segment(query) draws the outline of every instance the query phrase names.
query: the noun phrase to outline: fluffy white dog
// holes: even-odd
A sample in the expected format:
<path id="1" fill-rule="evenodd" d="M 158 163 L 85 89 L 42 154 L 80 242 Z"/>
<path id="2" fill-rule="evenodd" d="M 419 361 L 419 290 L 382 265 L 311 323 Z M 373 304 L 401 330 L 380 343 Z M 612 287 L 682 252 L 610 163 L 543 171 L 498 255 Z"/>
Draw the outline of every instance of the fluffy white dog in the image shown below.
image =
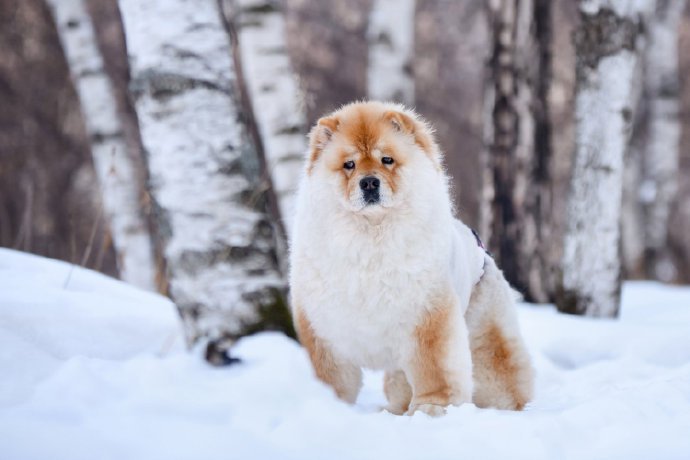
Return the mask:
<path id="1" fill-rule="evenodd" d="M 310 148 L 306 173 L 300 185 L 291 250 L 291 288 L 293 315 L 301 343 L 306 347 L 317 376 L 334 388 L 339 398 L 354 403 L 361 385 L 361 368 L 385 369 L 385 391 L 391 412 L 413 414 L 417 409 L 436 416 L 443 413 L 445 407 L 472 401 L 479 406 L 521 410 L 532 396 L 533 371 L 515 319 L 514 293 L 491 258 L 481 247 L 470 229 L 454 217 L 441 155 L 430 127 L 413 112 L 398 105 L 375 102 L 352 103 L 319 120 L 310 135 Z"/>

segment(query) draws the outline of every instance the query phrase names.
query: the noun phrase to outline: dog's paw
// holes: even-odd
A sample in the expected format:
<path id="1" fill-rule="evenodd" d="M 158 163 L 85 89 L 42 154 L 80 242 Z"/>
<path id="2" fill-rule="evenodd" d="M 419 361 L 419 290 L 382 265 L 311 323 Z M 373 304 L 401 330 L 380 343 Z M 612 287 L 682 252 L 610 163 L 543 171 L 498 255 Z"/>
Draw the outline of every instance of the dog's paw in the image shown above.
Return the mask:
<path id="1" fill-rule="evenodd" d="M 410 407 L 406 414 L 407 415 L 412 415 L 417 412 L 422 412 L 432 417 L 438 417 L 442 416 L 446 414 L 446 409 L 444 406 L 433 404 L 417 404 Z"/>
<path id="2" fill-rule="evenodd" d="M 398 406 L 400 405 L 390 405 L 384 406 L 384 407 L 381 409 L 392 414 L 397 415 L 405 415 L 407 414 L 406 410 L 408 409 Z"/>

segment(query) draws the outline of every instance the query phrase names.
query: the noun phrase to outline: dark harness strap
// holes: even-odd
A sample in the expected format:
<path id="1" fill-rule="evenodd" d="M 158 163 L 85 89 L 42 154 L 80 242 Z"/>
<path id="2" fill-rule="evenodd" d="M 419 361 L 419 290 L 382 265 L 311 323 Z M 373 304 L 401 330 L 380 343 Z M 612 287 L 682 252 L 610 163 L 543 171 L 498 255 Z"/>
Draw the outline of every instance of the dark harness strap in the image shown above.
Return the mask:
<path id="1" fill-rule="evenodd" d="M 485 246 L 481 240 L 478 234 L 474 229 L 470 229 L 475 238 L 477 243 L 479 247 L 485 251 L 489 256 L 493 256 L 492 255 Z"/>

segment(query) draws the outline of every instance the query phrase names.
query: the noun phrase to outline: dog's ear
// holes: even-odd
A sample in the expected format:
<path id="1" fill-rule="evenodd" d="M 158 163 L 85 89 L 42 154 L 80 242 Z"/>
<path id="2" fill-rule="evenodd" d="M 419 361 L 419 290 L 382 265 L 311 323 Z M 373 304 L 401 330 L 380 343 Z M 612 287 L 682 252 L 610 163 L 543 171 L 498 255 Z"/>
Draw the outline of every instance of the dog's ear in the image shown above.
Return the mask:
<path id="1" fill-rule="evenodd" d="M 440 162 L 440 154 L 433 136 L 433 130 L 425 123 L 403 112 L 394 110 L 390 110 L 384 113 L 383 118 L 391 124 L 396 131 L 413 136 L 417 145 L 438 165 Z"/>
<path id="2" fill-rule="evenodd" d="M 338 118 L 334 116 L 320 118 L 317 123 L 310 132 L 309 136 L 310 146 L 309 169 L 311 169 L 311 167 L 318 158 L 323 150 L 330 141 L 337 129 L 339 124 Z"/>
<path id="3" fill-rule="evenodd" d="M 383 118 L 389 122 L 397 131 L 407 134 L 415 134 L 416 129 L 414 120 L 409 116 L 401 112 L 392 110 L 384 113 Z"/>

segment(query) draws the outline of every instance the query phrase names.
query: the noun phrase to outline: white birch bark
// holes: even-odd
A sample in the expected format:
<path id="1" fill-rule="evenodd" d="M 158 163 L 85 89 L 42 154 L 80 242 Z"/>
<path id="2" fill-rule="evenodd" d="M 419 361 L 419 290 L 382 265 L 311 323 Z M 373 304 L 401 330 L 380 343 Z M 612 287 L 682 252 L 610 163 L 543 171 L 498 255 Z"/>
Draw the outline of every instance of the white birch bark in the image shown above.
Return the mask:
<path id="1" fill-rule="evenodd" d="M 93 25 L 84 0 L 49 0 L 61 42 L 79 98 L 85 123 L 90 140 L 94 164 L 100 184 L 104 211 L 112 235 L 121 279 L 144 289 L 154 290 L 155 267 L 151 237 L 142 209 L 144 187 L 140 169 L 141 159 L 133 158 L 127 147 L 118 114 L 112 83 L 104 69 L 103 59 L 98 48 Z"/>
<path id="2" fill-rule="evenodd" d="M 562 291 L 557 301 L 560 311 L 592 316 L 613 317 L 618 314 L 621 282 L 621 255 L 620 251 L 623 162 L 628 147 L 635 95 L 639 90 L 641 70 L 640 59 L 641 18 L 650 10 L 652 0 L 633 2 L 625 0 L 602 0 L 581 2 L 582 21 L 576 33 L 576 48 L 578 56 L 576 104 L 576 148 L 570 198 L 567 211 L 568 217 L 564 245 Z"/>
<path id="3" fill-rule="evenodd" d="M 291 230 L 295 194 L 302 172 L 306 147 L 306 121 L 303 102 L 297 81 L 292 69 L 287 51 L 285 19 L 279 0 L 229 0 L 229 20 L 237 32 L 243 80 L 247 88 L 249 101 L 259 130 L 264 154 L 285 229 L 289 234 Z"/>
<path id="4" fill-rule="evenodd" d="M 415 10 L 415 0 L 374 0 L 369 18 L 367 37 L 369 43 L 368 56 L 367 83 L 367 92 L 370 99 L 399 102 L 409 105 L 414 104 L 414 79 L 411 69 L 411 64 L 414 48 Z"/>
<path id="5" fill-rule="evenodd" d="M 284 290 L 285 283 L 276 261 L 275 232 L 266 215 L 265 196 L 261 189 L 260 169 L 254 147 L 248 138 L 236 100 L 235 71 L 231 58 L 231 49 L 218 2 L 206 0 L 119 0 L 130 59 L 133 94 L 150 171 L 152 195 L 159 209 L 159 227 L 164 229 L 163 246 L 170 277 L 171 292 L 185 323 L 188 343 L 202 336 L 214 337 L 236 334 L 247 323 L 256 319 L 257 309 L 275 301 L 275 289 Z"/>
<path id="6" fill-rule="evenodd" d="M 657 0 L 657 7 L 648 22 L 648 43 L 644 54 L 645 64 L 645 91 L 648 114 L 647 136 L 642 165 L 643 179 L 640 196 L 644 210 L 645 224 L 644 232 L 647 261 L 647 274 L 663 281 L 670 281 L 675 278 L 675 269 L 668 254 L 663 254 L 668 247 L 669 222 L 671 203 L 677 192 L 681 127 L 679 119 L 678 28 L 685 5 L 685 0 Z"/>

